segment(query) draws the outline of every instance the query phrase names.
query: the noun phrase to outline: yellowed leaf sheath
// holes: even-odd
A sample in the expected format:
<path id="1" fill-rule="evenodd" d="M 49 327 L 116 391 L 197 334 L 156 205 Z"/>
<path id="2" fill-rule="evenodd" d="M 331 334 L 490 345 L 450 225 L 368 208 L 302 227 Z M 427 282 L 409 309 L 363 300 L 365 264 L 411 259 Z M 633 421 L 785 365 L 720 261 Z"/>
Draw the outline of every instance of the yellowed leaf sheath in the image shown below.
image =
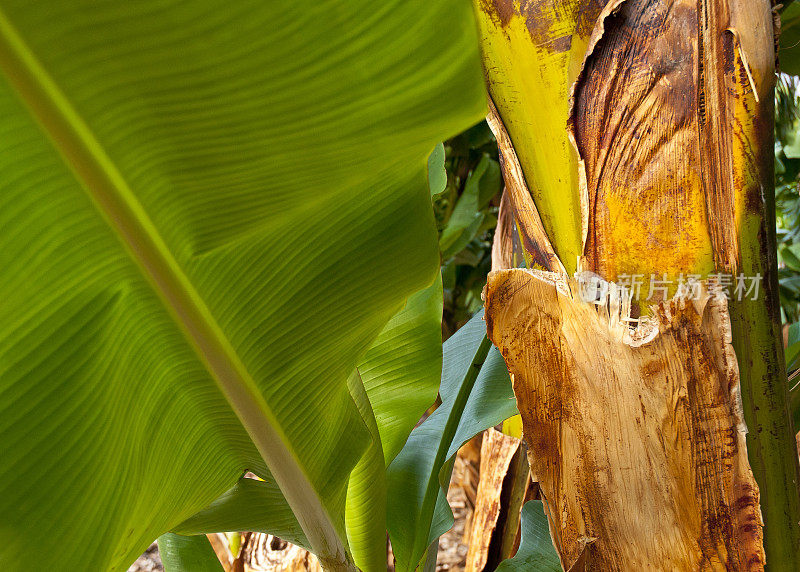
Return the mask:
<path id="1" fill-rule="evenodd" d="M 545 270 L 565 272 L 565 268 L 552 245 L 535 204 L 529 192 L 517 154 L 496 108 L 490 101 L 490 111 L 487 117 L 487 121 L 497 140 L 500 153 L 499 155 L 506 187 L 504 193 L 506 219 L 499 218 L 498 227 L 501 237 L 506 236 L 512 239 L 516 235 L 522 243 L 521 253 L 527 267 L 537 267 Z M 513 250 L 507 256 L 504 267 L 513 267 Z M 499 269 L 494 263 L 501 261 L 493 259 L 492 269 Z M 514 219 L 516 223 L 516 234 L 513 228 Z"/>
<path id="2" fill-rule="evenodd" d="M 580 560 L 577 569 L 610 571 L 651 570 L 763 570 L 764 561 L 758 489 L 748 464 L 739 391 L 738 367 L 730 343 L 730 327 L 725 301 L 704 294 L 698 301 L 675 299 L 658 305 L 653 319 L 632 331 L 625 320 L 629 311 L 613 291 L 606 305 L 589 304 L 573 294 L 577 284 L 551 273 L 514 269 L 491 273 L 485 293 L 488 336 L 500 348 L 511 373 L 528 443 L 532 476 L 545 496 L 552 537 L 567 571 Z"/>
<path id="3" fill-rule="evenodd" d="M 569 87 L 577 75 L 594 22 L 606 0 L 566 0 L 533 2 L 525 0 L 474 0 L 481 36 L 481 41 L 489 93 L 502 117 L 524 173 L 524 179 L 555 251 L 568 272 L 576 270 L 576 261 L 582 250 L 584 216 L 579 195 L 578 158 L 565 127 L 569 112 Z"/>

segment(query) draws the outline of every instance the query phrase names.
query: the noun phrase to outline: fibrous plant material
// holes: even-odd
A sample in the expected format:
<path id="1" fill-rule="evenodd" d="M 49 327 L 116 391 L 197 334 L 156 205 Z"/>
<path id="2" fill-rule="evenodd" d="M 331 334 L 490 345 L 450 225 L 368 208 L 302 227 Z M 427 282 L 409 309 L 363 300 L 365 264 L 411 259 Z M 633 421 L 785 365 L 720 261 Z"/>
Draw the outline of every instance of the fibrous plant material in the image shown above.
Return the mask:
<path id="1" fill-rule="evenodd" d="M 714 270 L 704 182 L 716 174 L 701 164 L 701 135 L 712 115 L 706 112 L 711 103 L 704 101 L 702 51 L 696 0 L 622 2 L 617 0 L 607 4 L 591 37 L 582 72 L 572 90 L 571 128 L 586 176 L 582 181 L 588 213 L 588 226 L 584 252 L 588 267 L 610 281 L 621 275 L 663 271 L 676 278 L 681 273 L 706 275 Z M 716 218 L 720 229 L 734 229 L 733 220 Z"/>
<path id="2" fill-rule="evenodd" d="M 520 446 L 520 440 L 490 428 L 485 431 L 481 447 L 480 477 L 478 486 L 465 567 L 465 572 L 481 572 L 485 570 L 494 533 L 502 507 L 502 494 L 504 482 L 512 461 Z"/>
<path id="3" fill-rule="evenodd" d="M 315 556 L 301 547 L 293 545 L 275 536 L 257 532 L 245 532 L 243 536 L 243 541 L 239 554 L 233 563 L 232 572 L 322 572 L 323 568 Z"/>
<path id="4" fill-rule="evenodd" d="M 774 564 L 793 569 L 799 566 L 800 538 L 797 464 L 792 453 L 793 430 L 786 409 L 788 395 L 779 327 L 773 193 L 773 131 L 774 43 L 771 7 L 769 0 L 616 0 L 605 6 L 592 34 L 582 70 L 573 87 L 570 125 L 585 172 L 583 195 L 588 207 L 585 267 L 610 280 L 637 274 L 675 282 L 683 275 L 717 275 L 728 282 L 733 343 L 741 368 L 744 414 L 751 431 L 748 437 L 750 461 L 762 489 L 766 549 Z M 734 292 L 740 279 L 758 282 L 761 289 L 751 295 Z"/>
<path id="5" fill-rule="evenodd" d="M 724 298 L 704 293 L 697 301 L 678 297 L 658 305 L 654 317 L 632 330 L 627 320 L 630 309 L 613 284 L 602 305 L 581 300 L 578 283 L 551 273 L 515 269 L 492 273 L 486 292 L 488 334 L 501 351 L 511 372 L 528 444 L 533 480 L 539 482 L 546 504 L 552 537 L 566 571 L 580 560 L 590 570 L 761 570 L 764 564 L 758 489 L 748 464 L 738 382 L 738 368 L 730 343 L 730 326 Z"/>
<path id="6" fill-rule="evenodd" d="M 750 465 L 760 487 L 765 552 L 771 566 L 793 570 L 800 566 L 800 508 L 797 491 L 798 477 L 779 330 L 775 249 L 772 141 L 774 66 L 773 19 L 769 0 L 576 0 L 570 1 L 476 0 L 488 87 L 495 107 L 490 108 L 489 121 L 498 138 L 509 192 L 521 181 L 529 192 L 508 193 L 529 267 L 542 266 L 540 253 L 552 250 L 570 275 L 575 267 L 608 281 L 650 280 L 624 312 L 631 320 L 652 313 L 655 330 L 684 331 L 670 320 L 689 311 L 667 311 L 682 280 L 714 276 L 732 298 L 694 305 L 703 328 L 709 315 L 724 315 L 725 327 L 705 331 L 715 347 L 731 343 L 740 368 L 730 392 L 744 398 L 732 400 L 728 420 L 706 413 L 715 427 L 731 423 L 746 439 Z M 702 558 L 686 543 L 684 558 L 652 565 L 661 568 L 693 569 L 694 564 L 742 569 L 763 566 L 765 555 L 732 524 L 730 541 L 709 540 L 722 528 L 716 514 L 702 513 L 698 521 L 675 522 L 678 537 L 704 530 L 694 539 Z M 546 335 L 527 340 L 524 327 L 507 318 L 504 333 L 496 328 L 505 303 L 487 299 L 487 319 L 496 345 L 502 337 L 552 349 L 551 361 L 563 365 L 550 372 L 531 359 L 526 376 L 557 376 L 596 332 L 588 327 L 557 347 Z M 604 425 L 597 423 L 596 444 L 603 447 L 610 467 L 593 486 L 620 506 L 632 506 L 623 469 L 629 465 L 628 451 L 598 438 Z M 599 472 L 584 456 L 576 458 L 573 474 L 539 472 L 545 497 Z M 589 515 L 562 503 L 549 522 L 592 521 L 606 536 L 630 534 L 628 530 L 607 528 L 604 520 L 614 521 L 614 511 Z M 690 436 L 691 447 L 713 457 L 725 449 L 710 428 Z M 554 444 L 550 449 L 531 447 L 530 462 L 561 465 Z M 565 306 L 558 296 L 541 296 L 536 303 L 543 316 L 557 315 Z M 607 395 L 600 406 L 611 426 L 626 396 Z M 515 386 L 529 441 L 539 440 L 522 405 L 530 388 L 517 382 Z M 657 363 L 667 369 L 672 361 L 690 363 L 698 357 L 686 348 L 687 353 L 662 354 Z M 614 371 L 610 355 L 596 353 L 591 369 Z M 618 566 L 637 566 L 638 550 L 620 553 Z M 490 276 L 487 293 L 497 292 L 505 272 Z M 701 396 L 686 395 L 687 406 L 705 412 Z M 760 284 L 760 291 L 739 291 L 738 279 Z M 560 420 L 560 402 L 538 404 Z M 581 212 L 580 229 L 565 223 L 577 210 Z M 737 461 L 749 472 L 748 460 L 737 445 Z M 730 500 L 724 479 L 715 494 Z M 579 241 L 577 265 L 569 243 Z M 526 212 L 531 207 L 538 210 L 540 225 Z M 665 394 L 659 407 L 668 411 L 671 397 Z M 751 519 L 746 526 L 760 530 L 761 519 Z M 643 436 L 631 445 L 651 447 Z M 515 297 L 534 291 L 521 285 Z M 523 239 L 543 233 L 544 241 Z M 648 379 L 648 371 L 639 371 L 640 381 Z M 561 272 L 553 281 L 567 284 Z M 653 278 L 666 287 L 653 289 Z M 634 362 L 623 366 L 637 372 Z M 559 162 L 551 158 L 560 149 Z"/>

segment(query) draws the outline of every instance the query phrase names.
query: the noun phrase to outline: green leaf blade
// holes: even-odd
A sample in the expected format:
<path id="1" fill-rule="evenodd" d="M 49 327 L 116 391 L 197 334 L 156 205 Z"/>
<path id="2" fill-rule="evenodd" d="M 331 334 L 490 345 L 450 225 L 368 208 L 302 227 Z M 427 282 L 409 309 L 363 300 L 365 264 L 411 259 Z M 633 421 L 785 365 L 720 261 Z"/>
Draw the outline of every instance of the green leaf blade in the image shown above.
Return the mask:
<path id="1" fill-rule="evenodd" d="M 251 531 L 272 534 L 303 548 L 310 549 L 310 545 L 306 537 L 279 488 L 274 482 L 262 481 L 250 478 L 241 478 L 238 483 L 208 506 L 176 526 L 173 531 L 183 536 L 199 535 L 220 532 L 238 532 Z"/>
<path id="2" fill-rule="evenodd" d="M 159 553 L 163 563 L 165 572 L 223 572 L 223 568 L 216 555 L 206 535 L 194 536 L 183 536 L 171 533 L 167 533 L 158 538 Z"/>
<path id="3" fill-rule="evenodd" d="M 439 261 L 424 164 L 432 145 L 480 119 L 484 103 L 470 10 L 451 1 L 395 3 L 377 8 L 365 2 L 303 2 L 287 7 L 248 1 L 232 6 L 209 0 L 188 4 L 165 0 L 147 0 L 133 4 L 86 1 L 30 3 L 3 1 L 4 22 L 0 108 L 4 118 L 0 143 L 0 245 L 2 249 L 0 359 L 0 439 L 9 446 L 0 468 L 0 558 L 14 570 L 20 560 L 9 556 L 36 551 L 43 567 L 119 569 L 128 565 L 156 536 L 177 526 L 231 488 L 246 469 L 268 478 L 270 473 L 253 440 L 285 448 L 290 473 L 267 451 L 268 461 L 293 506 L 305 497 L 320 508 L 304 525 L 317 551 L 341 555 L 346 482 L 369 437 L 345 384 L 348 375 L 405 297 L 432 281 Z M 217 384 L 227 367 L 247 395 L 233 405 Z M 49 77 L 24 78 L 27 62 L 11 29 Z M 426 23 L 447 16 L 457 23 L 445 33 Z M 245 412 L 257 402 L 253 416 L 273 427 L 273 440 Z M 179 309 L 166 292 L 176 292 L 192 303 Z M 203 332 L 215 343 L 204 345 L 189 338 Z M 121 211 L 93 203 L 116 198 Z M 177 289 L 152 285 L 166 278 Z M 208 362 L 222 357 L 215 374 Z M 200 315 L 199 326 L 182 313 Z"/>
<path id="4" fill-rule="evenodd" d="M 542 501 L 530 501 L 523 506 L 522 511 L 521 537 L 519 549 L 514 557 L 501 562 L 497 568 L 497 572 L 524 572 L 532 570 L 539 572 L 562 572 L 561 562 L 550 538 L 549 526 Z"/>
<path id="5" fill-rule="evenodd" d="M 393 460 L 402 448 L 410 432 L 428 408 L 434 403 L 438 391 L 442 368 L 442 278 L 439 274 L 433 284 L 411 296 L 404 307 L 389 321 L 359 364 L 358 369 L 375 415 L 386 466 Z"/>

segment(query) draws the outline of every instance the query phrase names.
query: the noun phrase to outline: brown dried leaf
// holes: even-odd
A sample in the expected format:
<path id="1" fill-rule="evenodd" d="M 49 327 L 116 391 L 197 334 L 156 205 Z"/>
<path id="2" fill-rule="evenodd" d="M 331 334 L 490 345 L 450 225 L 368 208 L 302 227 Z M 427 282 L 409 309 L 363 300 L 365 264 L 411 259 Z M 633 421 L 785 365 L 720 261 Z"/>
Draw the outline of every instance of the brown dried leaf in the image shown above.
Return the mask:
<path id="1" fill-rule="evenodd" d="M 497 270 L 511 268 L 515 267 L 514 260 L 514 218 L 513 207 L 510 203 L 509 193 L 504 189 L 499 206 L 498 219 L 493 241 L 491 255 L 491 270 Z"/>

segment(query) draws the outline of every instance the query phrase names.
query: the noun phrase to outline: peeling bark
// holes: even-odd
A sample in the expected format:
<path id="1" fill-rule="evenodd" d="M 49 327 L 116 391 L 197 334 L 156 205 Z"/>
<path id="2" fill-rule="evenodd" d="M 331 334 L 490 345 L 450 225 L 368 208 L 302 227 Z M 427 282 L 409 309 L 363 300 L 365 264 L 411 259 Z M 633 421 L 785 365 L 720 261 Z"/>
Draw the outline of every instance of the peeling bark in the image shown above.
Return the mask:
<path id="1" fill-rule="evenodd" d="M 752 430 L 748 438 L 751 466 L 763 492 L 763 511 L 766 528 L 765 546 L 772 565 L 791 571 L 800 567 L 800 504 L 797 491 L 800 475 L 793 453 L 793 433 L 786 407 L 788 396 L 780 331 L 774 225 L 772 132 L 773 128 L 774 46 L 771 5 L 768 0 L 617 0 L 606 6 L 591 36 L 583 70 L 574 86 L 570 123 L 585 175 L 589 227 L 585 246 L 586 268 L 611 281 L 625 274 L 666 275 L 673 280 L 681 274 L 707 275 L 713 272 L 762 278 L 759 298 L 730 299 L 729 308 L 735 350 L 740 364 L 745 419 Z"/>
<path id="2" fill-rule="evenodd" d="M 714 265 L 707 213 L 700 140 L 701 128 L 698 73 L 701 68 L 696 0 L 615 1 L 607 5 L 589 42 L 589 51 L 581 74 L 574 87 L 571 126 L 585 172 L 586 197 L 588 201 L 588 229 L 584 252 L 588 268 L 611 281 L 621 275 L 664 271 L 676 278 L 680 273 L 705 275 L 713 271 Z"/>
<path id="3" fill-rule="evenodd" d="M 523 421 L 533 479 L 539 482 L 547 507 L 552 537 L 561 557 L 564 569 L 611 570 L 762 570 L 765 562 L 758 488 L 748 465 L 738 381 L 738 368 L 730 341 L 730 327 L 725 300 L 705 294 L 700 300 L 674 299 L 657 305 L 654 317 L 632 330 L 628 325 L 629 310 L 612 284 L 609 300 L 603 305 L 588 304 L 572 294 L 577 285 L 556 274 L 516 269 L 491 273 L 485 293 L 488 335 L 502 352 L 511 373 Z"/>
<path id="4" fill-rule="evenodd" d="M 566 570 L 575 565 L 603 569 L 761 569 L 765 559 L 761 535 L 761 509 L 765 523 L 763 544 L 773 570 L 793 570 L 800 566 L 800 501 L 797 494 L 798 472 L 780 339 L 774 228 L 772 129 L 775 50 L 770 0 L 475 0 L 484 48 L 484 62 L 492 103 L 488 120 L 498 139 L 509 198 L 528 266 L 558 272 L 552 275 L 512 271 L 494 274 L 486 290 L 490 338 L 504 351 L 531 446 L 530 462 L 551 505 L 550 524 Z M 611 282 L 629 274 L 675 281 L 666 296 L 655 292 L 656 307 L 594 308 L 573 299 L 565 273 L 578 267 Z M 713 272 L 763 278 L 761 295 L 753 300 L 704 299 L 701 305 L 669 299 L 681 274 L 705 277 Z M 619 316 L 635 318 L 654 310 L 647 323 L 630 332 Z M 648 352 L 660 352 L 646 367 L 641 361 Z M 750 471 L 761 485 L 763 507 Z M 646 479 L 640 471 L 659 468 Z M 745 442 L 745 418 L 752 431 Z"/>

